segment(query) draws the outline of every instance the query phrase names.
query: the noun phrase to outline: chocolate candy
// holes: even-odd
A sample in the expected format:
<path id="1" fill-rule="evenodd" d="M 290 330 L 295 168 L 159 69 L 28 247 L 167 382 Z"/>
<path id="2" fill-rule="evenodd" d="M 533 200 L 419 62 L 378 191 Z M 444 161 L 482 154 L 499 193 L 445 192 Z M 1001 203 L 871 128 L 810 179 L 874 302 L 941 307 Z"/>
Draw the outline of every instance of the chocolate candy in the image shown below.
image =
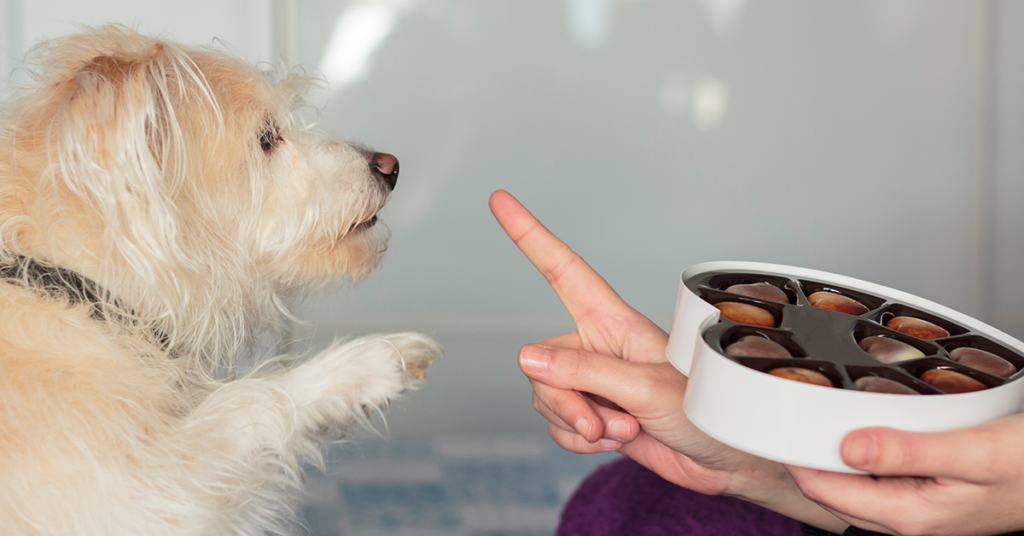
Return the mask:
<path id="1" fill-rule="evenodd" d="M 881 336 L 873 336 L 864 338 L 860 341 L 859 346 L 875 359 L 881 362 L 889 364 L 925 357 L 925 354 L 916 348 L 906 343 L 889 337 Z"/>
<path id="2" fill-rule="evenodd" d="M 704 325 L 703 339 L 735 364 L 792 381 L 860 392 L 917 396 L 952 393 L 968 393 L 996 386 L 1024 375 L 1024 354 L 964 322 L 942 316 L 944 309 L 933 312 L 925 305 L 898 296 L 889 298 L 881 290 L 862 289 L 850 281 L 837 281 L 838 288 L 815 276 L 804 274 L 793 277 L 768 271 L 713 270 L 685 278 L 685 286 L 719 310 L 719 322 Z"/>
<path id="3" fill-rule="evenodd" d="M 832 382 L 824 375 L 819 372 L 813 370 L 797 367 L 780 367 L 768 371 L 768 374 L 782 378 L 803 383 L 828 387 L 833 387 Z"/>
<path id="4" fill-rule="evenodd" d="M 872 376 L 866 376 L 860 378 L 854 382 L 855 388 L 861 391 L 879 393 L 909 395 L 919 395 L 920 393 L 906 385 L 896 381 L 884 378 Z"/>
<path id="5" fill-rule="evenodd" d="M 921 380 L 947 393 L 951 394 L 973 392 L 983 390 L 987 388 L 984 384 L 970 377 L 955 371 L 942 369 L 934 369 L 924 372 L 920 377 Z"/>
<path id="6" fill-rule="evenodd" d="M 931 322 L 916 318 L 905 316 L 901 316 L 890 319 L 885 325 L 889 328 L 920 339 L 932 339 L 948 337 L 950 335 L 948 331 L 941 327 Z"/>
<path id="7" fill-rule="evenodd" d="M 731 302 L 727 301 L 714 304 L 721 312 L 721 316 L 738 323 L 766 327 L 775 327 L 776 324 L 774 315 L 765 309 L 752 305 L 738 302 Z"/>
<path id="8" fill-rule="evenodd" d="M 748 335 L 741 338 L 724 349 L 726 354 L 734 356 L 745 357 L 788 358 L 793 356 L 783 345 L 759 335 Z"/>
<path id="9" fill-rule="evenodd" d="M 825 309 L 848 314 L 855 316 L 859 316 L 869 312 L 868 308 L 856 300 L 834 292 L 824 291 L 819 291 L 808 296 L 808 300 L 811 305 L 818 308 Z"/>
<path id="10" fill-rule="evenodd" d="M 726 292 L 732 293 L 754 298 L 783 303 L 791 303 L 785 292 L 776 286 L 765 282 L 759 282 L 748 284 L 735 284 L 725 289 Z"/>
<path id="11" fill-rule="evenodd" d="M 1009 378 L 1012 375 L 1017 372 L 1017 368 L 1010 362 L 996 355 L 986 351 L 975 348 L 967 347 L 960 347 L 950 351 L 950 357 L 954 361 L 977 370 L 1005 378 Z"/>

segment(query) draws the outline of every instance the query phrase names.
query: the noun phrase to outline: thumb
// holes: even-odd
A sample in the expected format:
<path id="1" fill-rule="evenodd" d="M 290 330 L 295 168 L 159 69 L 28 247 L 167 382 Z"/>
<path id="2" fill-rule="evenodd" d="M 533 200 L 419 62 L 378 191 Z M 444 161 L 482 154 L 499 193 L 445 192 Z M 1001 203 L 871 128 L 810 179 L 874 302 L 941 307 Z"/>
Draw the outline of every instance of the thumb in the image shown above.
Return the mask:
<path id="1" fill-rule="evenodd" d="M 965 471 L 964 461 L 984 459 L 991 455 L 993 446 L 983 430 L 972 428 L 943 432 L 924 433 L 899 431 L 894 429 L 877 427 L 853 431 L 844 438 L 840 448 L 843 461 L 853 468 L 881 476 L 946 477 L 974 481 L 988 476 L 979 473 L 977 464 Z"/>
<path id="2" fill-rule="evenodd" d="M 551 347 L 532 344 L 522 347 L 519 356 L 520 369 L 531 379 L 554 388 L 585 392 L 602 397 L 631 413 L 646 410 L 652 400 L 658 401 L 658 405 L 681 407 L 684 390 L 678 383 L 669 385 L 666 374 L 679 376 L 681 381 L 686 379 L 667 363 L 655 364 L 636 363 L 582 349 Z"/>

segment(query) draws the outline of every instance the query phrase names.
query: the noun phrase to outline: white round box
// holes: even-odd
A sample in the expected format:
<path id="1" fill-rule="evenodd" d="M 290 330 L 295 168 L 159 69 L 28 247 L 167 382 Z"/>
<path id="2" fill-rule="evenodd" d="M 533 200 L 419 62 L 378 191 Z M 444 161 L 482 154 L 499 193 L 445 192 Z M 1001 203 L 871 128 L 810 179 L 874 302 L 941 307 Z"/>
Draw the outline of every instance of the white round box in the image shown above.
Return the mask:
<path id="1" fill-rule="evenodd" d="M 675 314 L 666 353 L 671 363 L 689 378 L 683 406 L 688 418 L 709 436 L 745 452 L 787 464 L 848 473 L 858 473 L 842 462 L 839 452 L 840 442 L 848 432 L 865 427 L 882 426 L 911 431 L 942 431 L 971 426 L 1020 411 L 1024 402 L 1024 382 L 1016 381 L 1023 373 L 1019 372 L 1000 385 L 972 393 L 912 396 L 863 392 L 851 389 L 829 388 L 782 379 L 750 367 L 720 353 L 705 338 L 704 333 L 720 321 L 719 310 L 687 285 L 687 281 L 706 273 L 734 274 L 752 279 L 765 276 L 788 279 L 795 288 L 809 284 L 846 289 L 877 297 L 886 304 L 898 304 L 921 310 L 963 327 L 972 336 L 986 338 L 1024 356 L 1024 343 L 973 318 L 917 296 L 864 281 L 825 272 L 773 264 L 745 262 L 710 262 L 689 267 L 682 274 Z M 877 307 L 858 322 L 870 323 Z M 828 355 L 813 355 L 814 360 L 828 361 Z M 811 307 L 805 303 L 788 305 Z"/>

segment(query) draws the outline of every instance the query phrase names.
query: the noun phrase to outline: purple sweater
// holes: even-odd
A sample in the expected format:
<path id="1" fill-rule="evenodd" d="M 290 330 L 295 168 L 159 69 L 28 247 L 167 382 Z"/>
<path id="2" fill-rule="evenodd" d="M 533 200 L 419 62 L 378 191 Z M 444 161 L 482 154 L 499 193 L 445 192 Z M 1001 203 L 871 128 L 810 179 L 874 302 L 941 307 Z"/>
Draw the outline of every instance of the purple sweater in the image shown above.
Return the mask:
<path id="1" fill-rule="evenodd" d="M 712 536 L 801 536 L 801 528 L 798 522 L 766 509 L 738 499 L 719 496 L 708 496 L 686 490 L 666 481 L 630 459 L 625 458 L 601 466 L 583 482 L 564 508 L 556 536 L 676 536 L 689 535 Z"/>
<path id="2" fill-rule="evenodd" d="M 800 523 L 758 506 L 734 498 L 702 495 L 671 484 L 630 459 L 624 458 L 601 466 L 581 484 L 564 509 L 556 536 L 759 536 L 838 536 L 832 533 Z M 842 536 L 884 536 L 878 533 L 850 526 Z M 1024 531 L 1017 531 L 1002 536 L 1024 536 Z"/>

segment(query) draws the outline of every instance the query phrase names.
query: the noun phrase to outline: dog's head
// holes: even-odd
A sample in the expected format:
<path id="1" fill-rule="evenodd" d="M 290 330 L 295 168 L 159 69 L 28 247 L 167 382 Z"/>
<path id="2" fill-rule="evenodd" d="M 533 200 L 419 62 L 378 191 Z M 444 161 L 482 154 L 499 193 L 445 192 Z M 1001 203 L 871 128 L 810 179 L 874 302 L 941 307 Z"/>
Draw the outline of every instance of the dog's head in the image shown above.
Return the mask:
<path id="1" fill-rule="evenodd" d="M 199 328 L 185 320 L 206 316 L 226 303 L 240 304 L 229 323 L 240 323 L 284 289 L 347 276 L 358 279 L 373 269 L 386 245 L 388 230 L 377 223 L 377 215 L 397 182 L 398 162 L 394 157 L 332 139 L 296 124 L 289 115 L 301 96 L 306 80 L 294 74 L 273 79 L 223 52 L 187 47 L 143 36 L 125 27 L 109 26 L 39 45 L 30 57 L 36 82 L 21 95 L 5 104 L 0 119 L 0 249 L 31 255 L 83 272 L 143 314 L 170 318 L 168 328 L 187 327 L 191 338 Z"/>

